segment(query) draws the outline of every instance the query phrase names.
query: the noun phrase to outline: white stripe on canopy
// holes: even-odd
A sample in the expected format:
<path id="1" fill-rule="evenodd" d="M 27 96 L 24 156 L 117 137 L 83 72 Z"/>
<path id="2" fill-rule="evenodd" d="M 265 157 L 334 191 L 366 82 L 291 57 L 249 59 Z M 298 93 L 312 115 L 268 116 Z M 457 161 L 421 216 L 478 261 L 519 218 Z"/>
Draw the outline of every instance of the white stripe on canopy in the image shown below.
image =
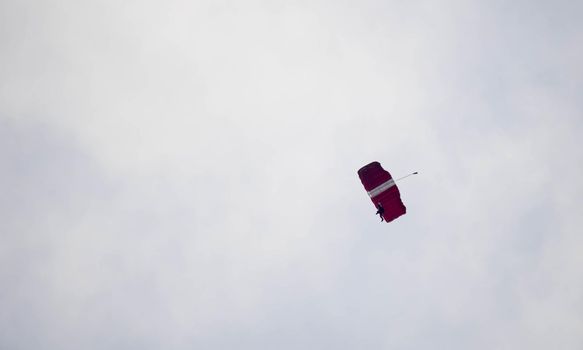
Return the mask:
<path id="1" fill-rule="evenodd" d="M 370 191 L 367 192 L 371 199 L 372 198 L 377 196 L 380 194 L 395 185 L 394 179 L 390 179 Z"/>

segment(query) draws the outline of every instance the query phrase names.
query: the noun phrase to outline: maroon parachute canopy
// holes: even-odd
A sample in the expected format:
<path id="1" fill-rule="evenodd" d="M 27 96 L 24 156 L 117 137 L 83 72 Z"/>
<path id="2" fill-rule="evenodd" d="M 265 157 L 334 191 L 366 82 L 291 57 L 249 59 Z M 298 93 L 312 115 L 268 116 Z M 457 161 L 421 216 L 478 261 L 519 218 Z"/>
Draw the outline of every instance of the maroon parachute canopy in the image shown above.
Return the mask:
<path id="1" fill-rule="evenodd" d="M 380 203 L 384 209 L 384 213 L 383 217 L 387 223 L 406 213 L 406 208 L 401 200 L 399 191 L 389 172 L 383 169 L 379 162 L 374 161 L 358 170 L 358 174 L 363 185 L 375 207 Z"/>

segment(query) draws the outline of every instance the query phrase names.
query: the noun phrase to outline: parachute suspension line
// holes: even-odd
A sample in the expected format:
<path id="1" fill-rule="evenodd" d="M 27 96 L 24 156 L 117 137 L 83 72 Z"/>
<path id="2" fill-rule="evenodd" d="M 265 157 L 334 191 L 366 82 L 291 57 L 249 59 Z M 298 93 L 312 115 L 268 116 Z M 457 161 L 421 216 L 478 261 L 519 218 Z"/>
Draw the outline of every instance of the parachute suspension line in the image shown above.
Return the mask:
<path id="1" fill-rule="evenodd" d="M 394 179 L 395 183 L 397 181 L 399 181 L 408 177 L 414 175 L 418 174 L 418 172 L 414 172 L 412 173 L 402 177 L 395 180 Z"/>

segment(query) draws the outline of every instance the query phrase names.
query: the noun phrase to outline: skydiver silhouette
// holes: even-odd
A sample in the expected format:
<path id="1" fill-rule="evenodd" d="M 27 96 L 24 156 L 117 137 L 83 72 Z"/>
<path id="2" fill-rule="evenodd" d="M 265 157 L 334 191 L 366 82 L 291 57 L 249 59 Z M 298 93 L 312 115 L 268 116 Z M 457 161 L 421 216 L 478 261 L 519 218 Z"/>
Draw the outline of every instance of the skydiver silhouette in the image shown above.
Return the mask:
<path id="1" fill-rule="evenodd" d="M 377 211 L 375 215 L 379 215 L 382 223 L 384 220 L 384 209 L 381 204 L 380 202 L 375 206 L 377 207 Z"/>

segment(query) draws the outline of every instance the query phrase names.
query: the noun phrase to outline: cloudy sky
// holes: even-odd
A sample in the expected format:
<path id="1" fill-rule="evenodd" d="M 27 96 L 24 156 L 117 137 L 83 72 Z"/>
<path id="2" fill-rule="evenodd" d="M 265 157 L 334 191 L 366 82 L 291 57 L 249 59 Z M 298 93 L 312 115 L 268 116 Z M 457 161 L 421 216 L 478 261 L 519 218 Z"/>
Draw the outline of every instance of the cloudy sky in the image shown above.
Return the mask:
<path id="1" fill-rule="evenodd" d="M 198 0 L 142 1 L 0 0 L 0 349 L 583 349 L 583 26 L 581 1 L 338 1 Z M 355 172 L 376 159 L 396 177 L 418 170 L 420 174 L 399 184 L 408 214 L 389 224 L 380 224 Z"/>

